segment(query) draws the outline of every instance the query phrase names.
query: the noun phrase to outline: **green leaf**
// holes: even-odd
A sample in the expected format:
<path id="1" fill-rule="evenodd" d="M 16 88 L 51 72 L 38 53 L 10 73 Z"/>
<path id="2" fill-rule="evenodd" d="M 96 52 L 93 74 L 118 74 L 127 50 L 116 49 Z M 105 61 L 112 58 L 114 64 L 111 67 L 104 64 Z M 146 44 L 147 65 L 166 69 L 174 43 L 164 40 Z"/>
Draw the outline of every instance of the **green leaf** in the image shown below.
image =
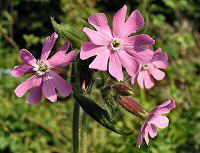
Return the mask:
<path id="1" fill-rule="evenodd" d="M 75 99 L 86 113 L 100 124 L 110 130 L 117 133 L 122 135 L 127 136 L 133 133 L 133 131 L 129 132 L 124 132 L 118 129 L 115 125 L 115 124 L 112 119 L 107 110 L 106 110 L 102 108 L 94 102 L 94 101 L 87 97 L 80 94 L 75 90 L 74 89 L 73 95 Z"/>
<path id="2" fill-rule="evenodd" d="M 64 39 L 69 39 L 73 45 L 77 48 L 81 48 L 82 44 L 83 44 L 83 42 L 80 36 L 80 32 L 74 29 L 68 25 L 61 25 L 57 23 L 56 22 L 51 16 L 51 21 L 55 30 L 58 34 L 58 35 Z"/>

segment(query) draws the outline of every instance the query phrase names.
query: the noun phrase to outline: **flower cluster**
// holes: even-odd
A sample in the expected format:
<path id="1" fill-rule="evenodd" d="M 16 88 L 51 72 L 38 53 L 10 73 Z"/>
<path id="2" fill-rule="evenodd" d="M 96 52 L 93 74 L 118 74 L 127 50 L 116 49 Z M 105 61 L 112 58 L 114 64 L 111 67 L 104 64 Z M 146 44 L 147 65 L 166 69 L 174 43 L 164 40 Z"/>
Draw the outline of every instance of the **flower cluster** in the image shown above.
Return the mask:
<path id="1" fill-rule="evenodd" d="M 89 58 L 93 57 L 93 61 L 86 67 L 80 69 L 80 71 L 75 75 L 79 75 L 81 81 L 77 84 L 82 84 L 82 88 L 86 93 L 87 88 L 92 89 L 93 81 L 92 74 L 90 74 L 91 69 L 102 71 L 108 71 L 112 78 L 117 78 L 113 81 L 124 81 L 124 76 L 123 67 L 132 80 L 131 81 L 132 86 L 136 79 L 140 87 L 149 89 L 154 86 L 154 82 L 153 78 L 157 80 L 161 80 L 165 77 L 165 73 L 161 69 L 166 69 L 168 66 L 168 55 L 160 48 L 154 51 L 153 46 L 155 40 L 146 34 L 132 35 L 144 27 L 144 19 L 138 10 L 133 11 L 130 16 L 126 19 L 127 6 L 125 4 L 114 16 L 112 30 L 109 25 L 105 14 L 101 13 L 94 14 L 89 17 L 88 22 L 97 30 L 92 30 L 84 26 L 83 30 L 88 37 L 90 41 L 83 43 L 79 53 L 77 55 L 75 50 L 67 53 L 70 45 L 68 40 L 53 56 L 49 58 L 50 53 L 58 37 L 57 33 L 53 33 L 51 37 L 47 37 L 43 45 L 40 59 L 36 60 L 34 56 L 26 49 L 22 49 L 20 52 L 20 56 L 25 64 L 20 66 L 16 66 L 12 72 L 13 77 L 20 77 L 26 74 L 33 74 L 30 78 L 18 86 L 15 90 L 16 95 L 20 97 L 24 96 L 26 92 L 31 91 L 27 101 L 30 104 L 38 104 L 41 100 L 43 94 L 46 98 L 52 102 L 57 102 L 57 91 L 64 97 L 68 96 L 72 93 L 72 89 L 74 89 L 75 99 L 78 97 L 76 92 L 82 90 L 80 89 L 72 88 L 72 85 L 67 82 L 60 74 L 58 70 L 62 69 L 72 63 L 75 57 L 78 59 L 80 68 L 81 62 L 86 61 L 87 64 Z M 162 128 L 168 127 L 169 119 L 161 114 L 167 114 L 176 107 L 175 100 L 171 99 L 156 107 L 148 114 L 139 103 L 132 98 L 132 90 L 124 83 L 115 83 L 111 85 L 101 85 L 102 88 L 107 89 L 104 95 L 108 94 L 110 89 L 115 91 L 117 99 L 116 102 L 123 108 L 134 115 L 145 118 L 145 120 L 138 137 L 138 147 L 141 147 L 142 139 L 145 138 L 146 143 L 149 144 L 149 140 L 148 133 L 153 139 L 157 134 L 157 127 Z M 93 105 L 91 101 L 88 101 L 89 108 L 82 106 L 86 104 L 83 99 L 83 103 L 79 103 L 83 109 L 86 112 L 90 112 L 84 109 L 97 108 L 99 113 L 101 109 L 97 104 Z M 104 116 L 109 117 L 109 114 L 103 108 L 102 112 L 106 115 L 101 115 L 102 118 Z M 100 124 L 105 125 L 103 118 Z M 89 115 L 96 112 L 93 110 Z M 96 113 L 94 119 L 98 118 Z M 111 122 L 110 117 L 107 122 Z M 81 101 L 84 96 L 81 95 Z M 112 127 L 107 129 L 113 129 L 113 125 Z M 88 74 L 83 74 L 87 72 Z M 108 127 L 109 125 L 104 126 Z"/>

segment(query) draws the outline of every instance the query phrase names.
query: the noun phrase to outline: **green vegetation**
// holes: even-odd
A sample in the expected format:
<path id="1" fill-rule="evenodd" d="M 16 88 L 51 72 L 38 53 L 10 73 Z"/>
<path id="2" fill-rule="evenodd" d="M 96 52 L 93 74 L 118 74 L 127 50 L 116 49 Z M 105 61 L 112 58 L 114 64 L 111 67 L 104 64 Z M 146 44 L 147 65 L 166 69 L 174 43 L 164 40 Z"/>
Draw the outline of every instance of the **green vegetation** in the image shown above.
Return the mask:
<path id="1" fill-rule="evenodd" d="M 26 48 L 31 51 L 36 57 L 40 56 L 42 45 L 46 36 L 52 34 L 54 30 L 50 20 L 50 16 L 60 23 L 70 25 L 81 31 L 84 26 L 89 26 L 85 20 L 92 14 L 98 12 L 104 12 L 111 20 L 114 13 L 123 6 L 123 1 L 118 0 L 83 0 L 2 0 L 0 2 L 0 90 L 0 152 L 5 153 L 66 153 L 72 153 L 72 120 L 73 102 L 71 98 L 65 99 L 60 98 L 57 103 L 51 103 L 44 99 L 40 105 L 35 106 L 31 106 L 26 103 L 25 98 L 17 98 L 14 93 L 14 90 L 20 82 L 24 81 L 26 77 L 16 79 L 11 77 L 5 70 L 11 69 L 16 65 L 23 64 L 19 57 L 19 49 Z M 199 101 L 200 95 L 200 12 L 200 0 L 141 0 L 126 0 L 130 14 L 132 10 L 137 9 L 142 12 L 146 22 L 145 27 L 141 32 L 145 32 L 151 36 L 156 40 L 155 48 L 160 47 L 169 54 L 169 67 L 166 72 L 166 78 L 156 84 L 152 90 L 140 91 L 139 87 L 135 86 L 135 96 L 141 103 L 145 103 L 144 107 L 150 111 L 154 106 L 159 104 L 172 97 L 176 100 L 177 108 L 168 115 L 170 119 L 170 126 L 160 132 L 154 140 L 150 140 L 150 146 L 143 144 L 141 149 L 136 148 L 137 136 L 136 132 L 130 136 L 121 136 L 107 130 L 90 118 L 88 118 L 88 153 L 135 153 L 139 152 L 144 153 L 148 152 L 155 153 L 200 153 L 200 105 Z M 121 117 L 119 125 L 125 129 L 130 128 L 139 130 L 141 122 L 135 123 L 135 117 L 129 114 L 125 114 L 125 117 Z M 63 39 L 59 39 L 58 47 L 63 43 Z M 97 93 L 92 97 L 97 100 L 99 96 Z M 125 122 L 128 127 L 123 127 Z"/>

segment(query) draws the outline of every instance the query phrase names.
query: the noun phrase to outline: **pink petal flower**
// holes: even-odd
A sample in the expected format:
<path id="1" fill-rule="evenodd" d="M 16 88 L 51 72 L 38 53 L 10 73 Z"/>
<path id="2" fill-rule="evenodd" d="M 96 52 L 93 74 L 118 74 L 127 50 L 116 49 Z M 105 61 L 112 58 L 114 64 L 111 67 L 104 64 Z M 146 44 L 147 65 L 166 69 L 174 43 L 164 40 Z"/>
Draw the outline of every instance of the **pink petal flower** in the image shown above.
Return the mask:
<path id="1" fill-rule="evenodd" d="M 46 61 L 55 43 L 58 37 L 59 36 L 55 33 L 53 33 L 51 37 L 47 37 L 43 45 L 42 50 L 41 56 L 41 60 Z"/>
<path id="2" fill-rule="evenodd" d="M 142 138 L 146 138 L 145 139 L 147 146 L 149 143 L 149 141 L 148 132 L 153 139 L 157 134 L 157 127 L 160 128 L 166 128 L 169 124 L 169 119 L 166 117 L 161 115 L 163 112 L 160 110 L 167 110 L 165 109 L 169 110 L 164 112 L 166 113 L 170 113 L 169 112 L 176 107 L 175 102 L 173 99 L 171 99 L 158 106 L 153 109 L 146 120 L 145 121 L 141 128 L 140 132 L 138 136 L 138 140 L 137 147 L 140 147 L 142 143 Z"/>
<path id="3" fill-rule="evenodd" d="M 24 75 L 32 72 L 33 71 L 33 67 L 29 65 L 23 64 L 25 65 L 19 66 L 15 66 L 12 72 L 12 76 L 15 77 L 20 77 Z"/>
<path id="4" fill-rule="evenodd" d="M 133 33 L 140 29 L 144 24 L 144 20 L 142 16 L 138 10 L 134 11 L 125 23 L 127 8 L 125 4 L 115 15 L 113 19 L 113 32 L 112 34 L 105 14 L 101 13 L 94 14 L 90 16 L 88 20 L 91 25 L 94 26 L 97 31 L 95 31 L 85 27 L 83 30 L 89 38 L 91 42 L 84 43 L 81 49 L 80 58 L 83 60 L 87 59 L 93 56 L 97 56 L 94 60 L 90 65 L 89 68 L 96 69 L 103 71 L 105 71 L 109 69 L 109 73 L 113 76 L 119 80 L 123 79 L 122 65 L 124 66 L 129 75 L 134 76 L 138 73 L 140 66 L 139 61 L 147 62 L 146 61 L 153 58 L 147 55 L 146 46 L 154 44 L 156 42 L 152 38 L 145 34 L 141 34 L 137 36 L 133 36 L 129 37 L 128 36 Z M 142 53 L 143 50 L 146 53 Z M 114 51 L 117 54 L 113 54 Z M 108 66 L 108 60 L 109 62 L 109 68 Z"/>
<path id="5" fill-rule="evenodd" d="M 113 76 L 119 80 L 123 80 L 124 76 L 123 77 L 122 65 L 118 55 L 115 51 L 114 53 L 111 54 L 109 62 L 109 73 Z"/>
<path id="6" fill-rule="evenodd" d="M 31 73 L 35 74 L 30 78 L 18 86 L 15 90 L 15 92 L 18 97 L 22 97 L 27 91 L 30 91 L 30 94 L 27 100 L 28 104 L 38 104 L 41 100 L 42 96 L 42 92 L 43 92 L 46 98 L 53 102 L 57 101 L 57 97 L 56 90 L 64 97 L 66 97 L 70 95 L 72 91 L 72 86 L 65 80 L 56 73 L 50 69 L 58 69 L 59 67 L 69 65 L 73 60 L 76 55 L 76 52 L 74 51 L 69 52 L 66 56 L 65 52 L 66 53 L 68 49 L 70 44 L 68 40 L 58 52 L 49 59 L 47 59 L 53 47 L 58 36 L 55 32 L 51 37 L 47 37 L 42 49 L 42 52 L 41 59 L 37 61 L 29 51 L 25 50 L 26 49 L 21 50 L 20 54 L 22 59 L 26 64 L 21 66 L 16 66 L 11 74 L 15 77 L 19 77 L 25 75 L 23 74 Z"/>
<path id="7" fill-rule="evenodd" d="M 140 57 L 137 57 L 141 65 L 141 69 L 139 71 L 138 75 L 133 76 L 132 79 L 132 85 L 134 82 L 135 78 L 137 78 L 138 83 L 142 89 L 143 88 L 145 83 L 145 87 L 148 89 L 152 88 L 154 85 L 153 77 L 154 78 L 157 80 L 161 80 L 164 79 L 165 75 L 165 73 L 158 68 L 166 69 L 168 65 L 167 61 L 168 59 L 167 54 L 162 52 L 162 51 L 163 50 L 159 49 L 153 53 L 153 57 L 152 58 L 151 50 L 147 49 L 146 50 L 151 52 L 147 53 L 149 52 L 145 53 L 145 51 L 142 51 L 142 55 L 140 55 L 140 51 L 138 54 L 135 55 Z M 149 59 L 147 58 L 142 58 L 146 55 L 144 54 L 148 55 Z"/>
<path id="8" fill-rule="evenodd" d="M 21 58 L 27 65 L 34 66 L 37 64 L 37 61 L 34 57 L 28 50 L 24 49 L 23 49 L 21 50 L 20 51 L 20 56 Z"/>
<path id="9" fill-rule="evenodd" d="M 112 39 L 113 35 L 112 37 L 111 29 L 110 28 L 106 17 L 105 14 L 101 13 L 96 13 L 98 14 L 94 14 L 89 17 L 88 21 L 91 25 L 95 27 L 97 31 L 105 35 L 106 36 L 107 36 Z"/>

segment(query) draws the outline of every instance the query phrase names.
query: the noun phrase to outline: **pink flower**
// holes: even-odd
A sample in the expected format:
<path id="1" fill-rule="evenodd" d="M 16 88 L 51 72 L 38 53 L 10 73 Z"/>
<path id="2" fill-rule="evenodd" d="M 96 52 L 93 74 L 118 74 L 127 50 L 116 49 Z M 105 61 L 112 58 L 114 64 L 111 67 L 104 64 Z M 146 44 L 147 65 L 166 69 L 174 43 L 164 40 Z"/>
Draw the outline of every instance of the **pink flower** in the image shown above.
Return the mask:
<path id="1" fill-rule="evenodd" d="M 64 66 L 69 65 L 75 57 L 76 53 L 75 51 L 72 51 L 66 55 L 67 54 L 65 54 L 69 47 L 69 42 L 66 42 L 62 48 L 53 56 L 51 58 L 47 59 L 53 47 L 58 36 L 55 32 L 51 37 L 47 37 L 44 44 L 43 45 L 42 50 L 41 59 L 37 61 L 34 57 L 28 50 L 24 49 L 20 50 L 20 55 L 25 64 L 21 66 L 16 66 L 11 74 L 15 77 L 20 77 L 24 75 L 29 73 L 33 73 L 33 76 L 18 86 L 15 90 L 15 92 L 18 97 L 22 97 L 27 91 L 30 91 L 30 94 L 27 100 L 28 104 L 37 104 L 41 101 L 42 93 L 43 91 L 44 96 L 52 102 L 53 102 L 57 101 L 57 97 L 56 90 L 64 97 L 65 97 L 69 96 L 72 91 L 72 86 L 56 73 L 53 69 Z"/>
<path id="2" fill-rule="evenodd" d="M 149 115 L 147 120 L 146 120 L 141 128 L 138 138 L 137 148 L 138 147 L 140 147 L 142 143 L 142 140 L 144 137 L 147 145 L 149 144 L 149 140 L 148 133 L 153 139 L 157 134 L 157 127 L 162 128 L 162 129 L 167 127 L 169 123 L 169 119 L 167 117 L 163 116 L 162 115 L 162 114 L 166 114 L 170 112 L 170 111 L 176 107 L 175 102 L 173 99 L 171 99 L 167 101 L 153 109 Z"/>
<path id="3" fill-rule="evenodd" d="M 124 66 L 129 75 L 133 76 L 138 72 L 139 68 L 139 64 L 138 60 L 145 60 L 145 58 L 149 58 L 148 55 L 149 51 L 142 47 L 146 45 L 151 45 L 155 43 L 155 42 L 152 38 L 145 34 L 141 34 L 134 36 L 130 36 L 131 34 L 136 32 L 144 26 L 144 20 L 142 16 L 138 10 L 133 11 L 129 18 L 126 20 L 127 5 L 124 5 L 115 15 L 113 19 L 113 32 L 111 32 L 106 16 L 102 13 L 93 14 L 93 15 L 89 17 L 88 21 L 91 25 L 95 27 L 97 31 L 89 29 L 85 27 L 83 30 L 92 42 L 87 42 L 83 44 L 80 54 L 80 58 L 83 60 L 87 59 L 93 56 L 97 56 L 94 60 L 88 67 L 92 69 L 97 69 L 102 71 L 106 71 L 108 70 L 111 75 L 119 80 L 123 80 L 124 78 L 122 69 L 122 65 Z"/>
<path id="4" fill-rule="evenodd" d="M 153 78 L 155 78 L 157 80 L 161 80 L 165 77 L 165 73 L 159 69 L 166 69 L 168 66 L 168 57 L 167 53 L 162 52 L 162 49 L 160 48 L 154 52 L 152 50 L 152 56 L 149 56 L 149 61 L 140 62 L 141 65 L 138 74 L 132 77 L 132 84 L 134 84 L 135 80 L 136 76 L 137 77 L 137 81 L 139 85 L 143 90 L 144 86 L 148 89 L 152 88 L 154 86 L 154 82 Z"/>

